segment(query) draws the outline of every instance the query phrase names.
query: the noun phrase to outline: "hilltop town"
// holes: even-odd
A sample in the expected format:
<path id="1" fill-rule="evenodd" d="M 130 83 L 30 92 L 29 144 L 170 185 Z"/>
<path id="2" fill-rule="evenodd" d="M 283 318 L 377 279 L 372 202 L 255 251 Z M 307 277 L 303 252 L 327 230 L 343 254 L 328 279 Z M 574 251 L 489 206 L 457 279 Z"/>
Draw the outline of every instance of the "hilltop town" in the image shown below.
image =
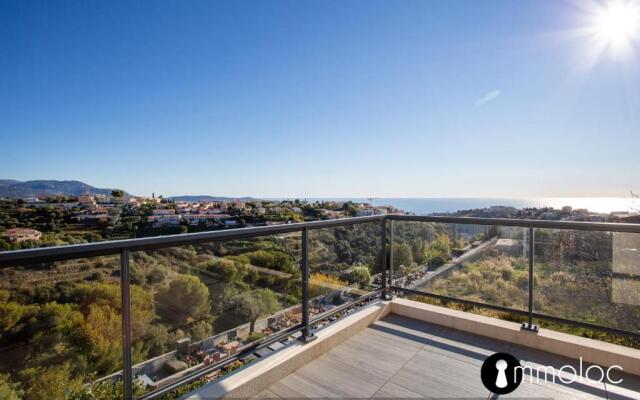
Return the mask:
<path id="1" fill-rule="evenodd" d="M 4 250 L 120 239 L 244 227 L 283 224 L 306 221 L 387 214 L 403 212 L 391 206 L 378 206 L 362 203 L 329 201 L 309 202 L 299 199 L 282 201 L 253 199 L 249 200 L 237 199 L 214 201 L 178 201 L 157 196 L 147 197 L 127 196 L 123 191 L 113 190 L 111 194 L 87 194 L 76 196 L 45 196 L 16 199 L 0 199 L 0 249 Z"/>
<path id="2" fill-rule="evenodd" d="M 0 198 L 0 250 L 5 250 L 100 241 L 256 226 L 273 225 L 307 221 L 390 214 L 409 214 L 390 205 L 377 205 L 347 201 L 270 200 L 247 198 L 242 199 L 203 197 L 164 198 L 160 196 L 145 197 L 131 196 L 120 190 L 112 190 L 110 194 L 96 193 L 77 195 L 49 195 L 33 196 L 16 199 Z M 568 206 L 556 209 L 550 207 L 518 209 L 514 207 L 497 205 L 486 208 L 462 210 L 434 215 L 500 218 L 640 223 L 640 215 L 623 211 L 606 214 L 592 212 L 585 209 L 574 209 Z"/>

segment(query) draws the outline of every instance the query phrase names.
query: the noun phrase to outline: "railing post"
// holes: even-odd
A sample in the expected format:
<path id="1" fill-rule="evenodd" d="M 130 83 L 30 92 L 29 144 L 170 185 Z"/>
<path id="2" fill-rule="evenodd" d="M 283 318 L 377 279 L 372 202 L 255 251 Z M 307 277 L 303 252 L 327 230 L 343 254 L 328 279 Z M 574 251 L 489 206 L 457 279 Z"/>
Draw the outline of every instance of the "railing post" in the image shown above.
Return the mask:
<path id="1" fill-rule="evenodd" d="M 127 400 L 133 399 L 133 384 L 132 361 L 131 317 L 130 284 L 129 249 L 122 249 L 120 256 L 121 270 L 120 268 L 121 286 L 122 320 L 123 340 L 123 398 Z"/>
<path id="2" fill-rule="evenodd" d="M 389 220 L 389 258 L 388 256 L 389 264 L 389 282 L 390 286 L 393 286 L 393 274 L 394 268 L 393 270 L 394 264 L 393 252 L 394 236 L 394 222 L 393 220 Z"/>
<path id="3" fill-rule="evenodd" d="M 534 232 L 535 234 L 534 228 L 530 226 L 528 229 L 528 259 L 529 263 L 528 270 L 529 277 L 528 286 L 528 322 L 523 323 L 522 329 L 530 331 L 537 332 L 539 328 L 533 324 L 534 294 Z"/>
<path id="4" fill-rule="evenodd" d="M 302 323 L 304 327 L 302 331 L 301 341 L 307 343 L 317 338 L 311 331 L 309 313 L 309 277 L 308 254 L 309 241 L 308 234 L 308 228 L 304 227 L 302 230 L 301 247 L 302 254 L 301 259 L 301 270 L 302 292 Z"/>
<path id="5" fill-rule="evenodd" d="M 387 280 L 387 265 L 386 228 L 386 218 L 381 219 L 381 266 L 382 294 L 382 298 L 386 300 L 390 298 L 389 291 L 389 286 Z"/>

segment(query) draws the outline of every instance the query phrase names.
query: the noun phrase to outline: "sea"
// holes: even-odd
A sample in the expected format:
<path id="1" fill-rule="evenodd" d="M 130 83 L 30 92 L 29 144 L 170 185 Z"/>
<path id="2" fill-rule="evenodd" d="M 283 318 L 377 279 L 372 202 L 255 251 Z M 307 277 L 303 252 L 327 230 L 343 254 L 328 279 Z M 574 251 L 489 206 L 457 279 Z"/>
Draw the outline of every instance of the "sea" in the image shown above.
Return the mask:
<path id="1" fill-rule="evenodd" d="M 628 212 L 640 209 L 640 199 L 617 197 L 551 197 L 547 198 L 373 198 L 373 204 L 377 206 L 390 205 L 402 210 L 420 215 L 427 215 L 435 213 L 444 213 L 470 209 L 487 208 L 493 206 L 509 206 L 521 209 L 534 207 L 538 208 L 547 207 L 559 209 L 565 206 L 569 206 L 575 209 L 586 209 L 595 213 Z M 371 199 L 363 198 L 307 198 L 306 201 L 351 201 L 361 203 L 369 203 Z"/>

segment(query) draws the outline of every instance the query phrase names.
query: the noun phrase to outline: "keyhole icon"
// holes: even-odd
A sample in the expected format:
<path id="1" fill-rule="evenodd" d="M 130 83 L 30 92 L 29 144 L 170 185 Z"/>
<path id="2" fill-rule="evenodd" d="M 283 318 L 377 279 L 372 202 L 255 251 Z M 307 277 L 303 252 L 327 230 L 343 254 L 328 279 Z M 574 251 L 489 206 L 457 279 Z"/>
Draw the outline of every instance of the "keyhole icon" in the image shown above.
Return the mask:
<path id="1" fill-rule="evenodd" d="M 505 371 L 508 366 L 507 362 L 501 359 L 496 362 L 495 366 L 498 371 L 498 375 L 497 376 L 495 385 L 499 388 L 503 388 L 507 387 L 508 383 L 508 382 Z"/>
<path id="2" fill-rule="evenodd" d="M 506 353 L 495 353 L 488 357 L 483 363 L 481 369 L 481 379 L 483 384 L 491 393 L 499 395 L 508 394 L 517 389 L 523 380 L 523 375 L 520 361 L 510 354 Z"/>

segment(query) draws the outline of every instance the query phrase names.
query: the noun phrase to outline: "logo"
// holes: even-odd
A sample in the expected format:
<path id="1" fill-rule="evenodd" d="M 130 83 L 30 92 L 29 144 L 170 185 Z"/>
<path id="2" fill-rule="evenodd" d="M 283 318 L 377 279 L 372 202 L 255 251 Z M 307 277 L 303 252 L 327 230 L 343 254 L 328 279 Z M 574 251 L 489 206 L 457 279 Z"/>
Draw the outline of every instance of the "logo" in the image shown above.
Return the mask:
<path id="1" fill-rule="evenodd" d="M 492 393 L 502 395 L 511 393 L 519 386 L 523 378 L 523 374 L 522 367 L 518 359 L 507 353 L 496 353 L 487 358 L 484 362 L 481 369 L 481 379 L 485 387 Z"/>

